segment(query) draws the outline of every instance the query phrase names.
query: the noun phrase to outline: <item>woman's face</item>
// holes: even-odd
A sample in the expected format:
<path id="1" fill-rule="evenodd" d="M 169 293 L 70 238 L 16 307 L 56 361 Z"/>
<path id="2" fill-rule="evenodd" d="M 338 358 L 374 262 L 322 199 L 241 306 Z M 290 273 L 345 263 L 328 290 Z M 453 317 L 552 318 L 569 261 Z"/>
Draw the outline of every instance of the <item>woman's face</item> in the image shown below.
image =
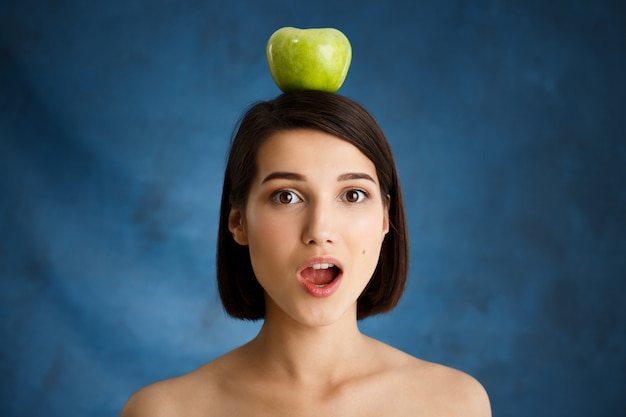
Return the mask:
<path id="1" fill-rule="evenodd" d="M 237 243 L 248 245 L 254 272 L 266 295 L 266 317 L 281 316 L 290 318 L 307 325 L 323 325 L 333 323 L 347 314 L 356 319 L 356 301 L 372 276 L 378 261 L 382 243 L 389 227 L 388 210 L 383 201 L 374 164 L 351 143 L 320 131 L 300 129 L 275 133 L 262 144 L 257 155 L 257 173 L 252 182 L 246 206 L 242 210 L 233 209 L 228 222 Z"/>

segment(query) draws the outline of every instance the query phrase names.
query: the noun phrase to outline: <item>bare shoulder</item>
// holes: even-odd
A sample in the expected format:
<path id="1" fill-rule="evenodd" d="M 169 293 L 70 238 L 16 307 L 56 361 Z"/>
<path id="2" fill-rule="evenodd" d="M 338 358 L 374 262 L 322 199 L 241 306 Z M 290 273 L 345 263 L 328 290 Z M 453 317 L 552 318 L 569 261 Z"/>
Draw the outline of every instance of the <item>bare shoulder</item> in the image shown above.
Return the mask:
<path id="1" fill-rule="evenodd" d="M 216 374 L 215 366 L 212 362 L 187 374 L 151 384 L 139 390 L 131 396 L 122 409 L 120 417 L 171 417 L 184 415 L 190 417 L 198 415 L 211 415 L 219 401 L 219 378 Z"/>
<path id="2" fill-rule="evenodd" d="M 439 388 L 439 393 L 445 393 L 442 397 L 446 399 L 447 405 L 455 415 L 482 417 L 491 417 L 491 409 L 488 395 L 482 384 L 478 382 L 475 378 L 464 372 L 452 368 L 437 364 L 429 363 L 429 366 L 433 368 L 433 379 L 436 383 L 435 387 Z"/>
<path id="3" fill-rule="evenodd" d="M 486 391 L 480 382 L 468 374 L 459 370 L 439 364 L 414 358 L 411 365 L 406 368 L 408 372 L 407 377 L 413 380 L 413 388 L 418 389 L 420 393 L 427 393 L 430 403 L 438 415 L 473 417 L 491 417 L 491 411 L 490 402 Z"/>
<path id="4" fill-rule="evenodd" d="M 388 358 L 392 358 L 393 364 L 390 368 L 395 380 L 401 381 L 398 392 L 402 392 L 405 403 L 405 410 L 417 410 L 428 415 L 476 417 L 491 417 L 491 408 L 488 395 L 482 384 L 473 377 L 466 373 L 450 367 L 416 358 L 405 353 L 392 349 Z"/>
<path id="5" fill-rule="evenodd" d="M 174 416 L 176 411 L 173 405 L 171 390 L 167 388 L 172 384 L 168 381 L 161 381 L 142 388 L 131 396 L 124 406 L 121 413 L 120 417 L 139 417 L 148 416 L 159 417 Z"/>

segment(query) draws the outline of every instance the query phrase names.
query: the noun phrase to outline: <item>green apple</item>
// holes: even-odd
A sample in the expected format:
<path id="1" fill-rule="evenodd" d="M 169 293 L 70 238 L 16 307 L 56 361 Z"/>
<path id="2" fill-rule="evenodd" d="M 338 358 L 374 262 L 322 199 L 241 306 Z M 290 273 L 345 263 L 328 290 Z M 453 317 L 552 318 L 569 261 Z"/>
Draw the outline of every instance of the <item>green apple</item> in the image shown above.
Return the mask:
<path id="1" fill-rule="evenodd" d="M 295 90 L 319 90 L 334 93 L 341 87 L 346 77 L 352 59 L 352 49 L 348 38 L 339 30 L 332 28 L 320 28 L 302 29 L 291 27 L 283 27 L 272 34 L 267 44 L 266 53 L 271 74 L 278 87 L 285 92 Z"/>

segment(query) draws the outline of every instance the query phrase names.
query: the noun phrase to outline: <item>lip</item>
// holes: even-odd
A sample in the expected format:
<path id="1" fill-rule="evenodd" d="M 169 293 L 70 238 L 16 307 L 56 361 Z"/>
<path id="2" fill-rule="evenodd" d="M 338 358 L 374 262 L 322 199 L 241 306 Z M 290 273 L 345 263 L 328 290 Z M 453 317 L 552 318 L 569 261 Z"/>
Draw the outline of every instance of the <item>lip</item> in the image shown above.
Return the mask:
<path id="1" fill-rule="evenodd" d="M 315 257 L 310 259 L 297 270 L 297 277 L 299 282 L 307 292 L 310 295 L 317 298 L 323 298 L 328 297 L 335 293 L 339 287 L 343 276 L 343 268 L 340 261 L 334 257 L 326 256 L 319 257 Z M 306 269 L 311 267 L 315 264 L 319 264 L 321 263 L 333 264 L 339 271 L 339 273 L 332 282 L 323 286 L 319 286 L 309 281 L 302 276 L 302 272 Z"/>

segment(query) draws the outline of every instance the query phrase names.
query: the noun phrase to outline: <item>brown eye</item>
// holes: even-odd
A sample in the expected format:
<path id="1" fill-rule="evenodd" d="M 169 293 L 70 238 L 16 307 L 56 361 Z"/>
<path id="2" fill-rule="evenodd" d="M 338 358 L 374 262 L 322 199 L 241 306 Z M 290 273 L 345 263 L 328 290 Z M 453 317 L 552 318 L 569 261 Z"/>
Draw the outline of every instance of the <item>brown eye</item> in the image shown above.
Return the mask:
<path id="1" fill-rule="evenodd" d="M 280 190 L 272 195 L 272 200 L 279 204 L 286 205 L 294 204 L 300 202 L 301 200 L 293 191 Z"/>
<path id="2" fill-rule="evenodd" d="M 278 199 L 280 203 L 285 204 L 289 204 L 291 203 L 293 199 L 293 195 L 289 193 L 281 193 L 278 195 Z"/>
<path id="3" fill-rule="evenodd" d="M 365 191 L 356 189 L 352 189 L 347 191 L 342 195 L 342 199 L 347 202 L 352 203 L 358 203 L 362 201 L 367 197 L 367 193 Z"/>

